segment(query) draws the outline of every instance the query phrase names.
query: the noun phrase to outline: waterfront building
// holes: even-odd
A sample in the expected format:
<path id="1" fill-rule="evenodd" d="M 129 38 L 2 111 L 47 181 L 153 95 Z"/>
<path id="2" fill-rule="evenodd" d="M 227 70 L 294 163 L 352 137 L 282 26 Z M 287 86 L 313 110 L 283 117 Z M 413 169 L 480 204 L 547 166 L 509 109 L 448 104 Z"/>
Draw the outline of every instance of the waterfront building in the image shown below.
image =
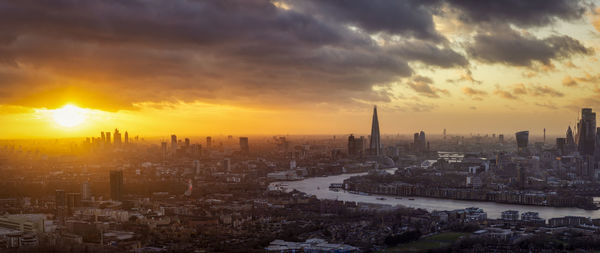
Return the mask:
<path id="1" fill-rule="evenodd" d="M 519 219 L 519 211 L 515 210 L 506 210 L 508 211 L 503 211 L 501 214 L 501 219 L 504 220 L 511 221 L 515 221 Z"/>

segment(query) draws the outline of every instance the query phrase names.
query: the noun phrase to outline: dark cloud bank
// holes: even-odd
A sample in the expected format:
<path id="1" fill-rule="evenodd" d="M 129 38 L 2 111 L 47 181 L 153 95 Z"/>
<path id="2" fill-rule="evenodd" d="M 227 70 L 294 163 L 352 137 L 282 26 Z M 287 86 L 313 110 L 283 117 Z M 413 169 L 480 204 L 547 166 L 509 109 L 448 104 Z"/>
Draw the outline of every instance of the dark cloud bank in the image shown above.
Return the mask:
<path id="1" fill-rule="evenodd" d="M 591 50 L 572 38 L 565 36 L 538 38 L 519 34 L 506 24 L 523 28 L 548 26 L 559 20 L 578 20 L 584 15 L 587 7 L 582 1 L 569 0 L 517 1 L 408 0 L 404 1 L 283 1 L 290 9 L 278 8 L 273 2 L 256 0 L 233 1 L 133 0 L 128 1 L 21 0 L 0 2 L 0 104 L 24 104 L 38 106 L 55 106 L 47 100 L 26 99 L 37 95 L 70 92 L 105 101 L 102 105 L 112 109 L 130 105 L 134 102 L 176 100 L 228 101 L 232 103 L 331 103 L 348 104 L 356 101 L 389 102 L 393 94 L 372 90 L 373 86 L 406 79 L 410 87 L 425 97 L 435 98 L 448 92 L 417 78 L 417 73 L 411 66 L 413 62 L 436 68 L 468 68 L 471 60 L 519 66 L 529 66 L 534 62 L 548 63 L 552 60 L 566 59 L 576 54 L 590 54 Z M 464 49 L 465 54 L 450 47 L 448 40 L 434 28 L 433 15 L 445 16 L 444 9 L 458 12 L 461 21 L 483 27 L 502 25 L 503 29 L 478 33 Z M 383 37 L 397 37 L 396 43 L 382 45 L 367 35 L 376 33 Z"/>

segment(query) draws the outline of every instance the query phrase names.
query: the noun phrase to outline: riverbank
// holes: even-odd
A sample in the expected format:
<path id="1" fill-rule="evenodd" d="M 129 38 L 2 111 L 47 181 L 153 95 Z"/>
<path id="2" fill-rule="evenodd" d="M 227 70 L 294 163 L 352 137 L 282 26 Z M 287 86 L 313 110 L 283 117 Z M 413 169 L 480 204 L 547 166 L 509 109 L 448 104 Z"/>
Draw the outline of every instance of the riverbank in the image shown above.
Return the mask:
<path id="1" fill-rule="evenodd" d="M 508 210 L 517 210 L 521 212 L 538 212 L 542 218 L 547 219 L 555 217 L 574 216 L 580 216 L 594 218 L 600 218 L 600 210 L 585 210 L 577 208 L 557 207 L 535 206 L 520 205 L 479 201 L 472 201 L 441 199 L 418 197 L 414 197 L 414 201 L 407 198 L 398 199 L 389 197 L 384 195 L 374 195 L 368 196 L 356 195 L 343 191 L 336 192 L 329 190 L 330 183 L 340 183 L 353 176 L 367 175 L 364 173 L 354 173 L 334 176 L 308 178 L 298 181 L 291 181 L 273 182 L 271 185 L 279 183 L 287 185 L 285 187 L 288 191 L 297 190 L 315 196 L 320 199 L 327 199 L 368 203 L 381 204 L 398 205 L 406 207 L 419 208 L 429 211 L 440 210 L 449 210 L 462 209 L 475 206 L 483 209 L 487 213 L 489 218 L 496 219 L 501 217 L 501 212 Z M 376 198 L 381 197 L 387 198 L 384 201 Z"/>

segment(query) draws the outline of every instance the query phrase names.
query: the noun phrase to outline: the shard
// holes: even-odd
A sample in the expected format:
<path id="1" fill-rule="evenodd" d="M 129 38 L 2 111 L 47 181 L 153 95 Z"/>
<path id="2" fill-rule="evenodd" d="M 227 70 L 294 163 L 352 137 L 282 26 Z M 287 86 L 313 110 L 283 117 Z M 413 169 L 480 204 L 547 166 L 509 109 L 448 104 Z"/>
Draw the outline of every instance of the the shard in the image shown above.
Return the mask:
<path id="1" fill-rule="evenodd" d="M 377 107 L 375 106 L 373 111 L 372 126 L 370 138 L 370 145 L 369 147 L 372 155 L 379 156 L 380 156 L 381 152 L 380 135 L 379 125 L 377 111 Z"/>

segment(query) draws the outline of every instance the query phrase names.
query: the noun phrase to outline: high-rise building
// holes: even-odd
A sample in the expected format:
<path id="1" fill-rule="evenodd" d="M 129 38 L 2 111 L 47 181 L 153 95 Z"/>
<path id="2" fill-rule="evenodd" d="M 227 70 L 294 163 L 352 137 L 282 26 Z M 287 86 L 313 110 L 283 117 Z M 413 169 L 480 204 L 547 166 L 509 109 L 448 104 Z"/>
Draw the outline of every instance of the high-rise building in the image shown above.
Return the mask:
<path id="1" fill-rule="evenodd" d="M 596 139 L 595 144 L 596 144 L 594 157 L 596 162 L 600 162 L 600 128 L 599 126 L 596 130 Z"/>
<path id="2" fill-rule="evenodd" d="M 230 171 L 231 169 L 231 159 L 229 158 L 225 158 L 223 161 L 223 169 L 226 171 Z"/>
<path id="3" fill-rule="evenodd" d="M 105 132 L 105 138 L 106 136 L 105 143 L 107 144 L 111 144 L 111 133 L 109 132 Z"/>
<path id="4" fill-rule="evenodd" d="M 190 146 L 190 139 L 189 138 L 185 138 L 184 143 L 185 143 L 185 147 L 187 150 Z"/>
<path id="5" fill-rule="evenodd" d="M 206 136 L 206 148 L 209 149 L 212 147 L 212 139 L 209 135 L 207 138 Z"/>
<path id="6" fill-rule="evenodd" d="M 570 126 L 569 126 L 566 132 L 566 143 L 565 152 L 568 153 L 576 151 L 577 147 L 575 141 L 574 135 L 572 130 Z"/>
<path id="7" fill-rule="evenodd" d="M 81 205 L 81 201 L 82 197 L 80 193 L 67 193 L 67 208 L 68 208 L 70 212 L 72 212 L 74 208 L 82 206 Z"/>
<path id="8" fill-rule="evenodd" d="M 443 132 L 443 139 L 446 140 L 446 130 L 444 127 Z"/>
<path id="9" fill-rule="evenodd" d="M 583 108 L 581 112 L 581 118 L 577 125 L 576 141 L 578 146 L 578 150 L 580 154 L 585 155 L 594 155 L 596 134 L 596 113 L 593 112 L 591 108 Z"/>
<path id="10" fill-rule="evenodd" d="M 177 149 L 177 136 L 174 134 L 172 134 L 171 137 L 171 152 L 173 152 L 174 153 Z"/>
<path id="11" fill-rule="evenodd" d="M 165 141 L 161 142 L 161 154 L 163 159 L 165 159 L 167 156 L 167 142 L 163 142 Z"/>
<path id="12" fill-rule="evenodd" d="M 81 196 L 83 200 L 87 200 L 91 199 L 91 191 L 89 181 L 86 181 L 82 183 Z"/>
<path id="13" fill-rule="evenodd" d="M 566 148 L 566 138 L 556 138 L 556 148 L 560 155 L 561 155 L 565 154 Z"/>
<path id="14" fill-rule="evenodd" d="M 123 190 L 123 171 L 121 170 L 114 170 L 110 171 L 110 189 L 111 199 L 114 201 L 120 201 L 122 200 Z"/>
<path id="15" fill-rule="evenodd" d="M 115 129 L 113 136 L 114 140 L 114 144 L 116 145 L 120 145 L 122 141 L 121 136 L 121 134 L 118 129 Z"/>
<path id="16" fill-rule="evenodd" d="M 101 132 L 101 139 L 102 143 L 105 143 L 106 141 L 105 133 L 103 132 Z"/>
<path id="17" fill-rule="evenodd" d="M 64 207 L 66 204 L 66 198 L 65 191 L 60 189 L 57 189 L 55 192 L 55 199 L 56 207 Z"/>
<path id="18" fill-rule="evenodd" d="M 239 139 L 239 143 L 241 151 L 241 152 L 246 154 L 249 153 L 249 148 L 248 137 L 240 137 Z"/>
<path id="19" fill-rule="evenodd" d="M 129 143 L 129 138 L 127 130 L 124 134 L 124 143 L 127 144 Z"/>
<path id="20" fill-rule="evenodd" d="M 517 147 L 519 152 L 527 152 L 528 143 L 529 131 L 521 131 L 514 134 L 516 135 Z"/>
<path id="21" fill-rule="evenodd" d="M 424 131 L 420 131 L 419 135 L 419 139 L 420 149 L 423 150 L 428 150 L 427 142 L 426 140 L 425 133 Z"/>
<path id="22" fill-rule="evenodd" d="M 362 157 L 363 153 L 363 151 L 364 137 L 356 138 L 351 134 L 348 138 L 348 155 L 352 157 Z"/>
<path id="23" fill-rule="evenodd" d="M 498 137 L 499 144 L 500 143 L 504 143 L 504 135 L 503 134 L 499 134 Z"/>
<path id="24" fill-rule="evenodd" d="M 375 106 L 373 110 L 372 125 L 370 141 L 370 143 L 369 147 L 372 155 L 379 156 L 380 156 L 381 152 L 380 133 L 378 117 L 377 112 L 377 107 Z"/>
<path id="25" fill-rule="evenodd" d="M 543 141 L 545 145 L 546 142 L 546 128 L 544 128 L 543 131 Z"/>

